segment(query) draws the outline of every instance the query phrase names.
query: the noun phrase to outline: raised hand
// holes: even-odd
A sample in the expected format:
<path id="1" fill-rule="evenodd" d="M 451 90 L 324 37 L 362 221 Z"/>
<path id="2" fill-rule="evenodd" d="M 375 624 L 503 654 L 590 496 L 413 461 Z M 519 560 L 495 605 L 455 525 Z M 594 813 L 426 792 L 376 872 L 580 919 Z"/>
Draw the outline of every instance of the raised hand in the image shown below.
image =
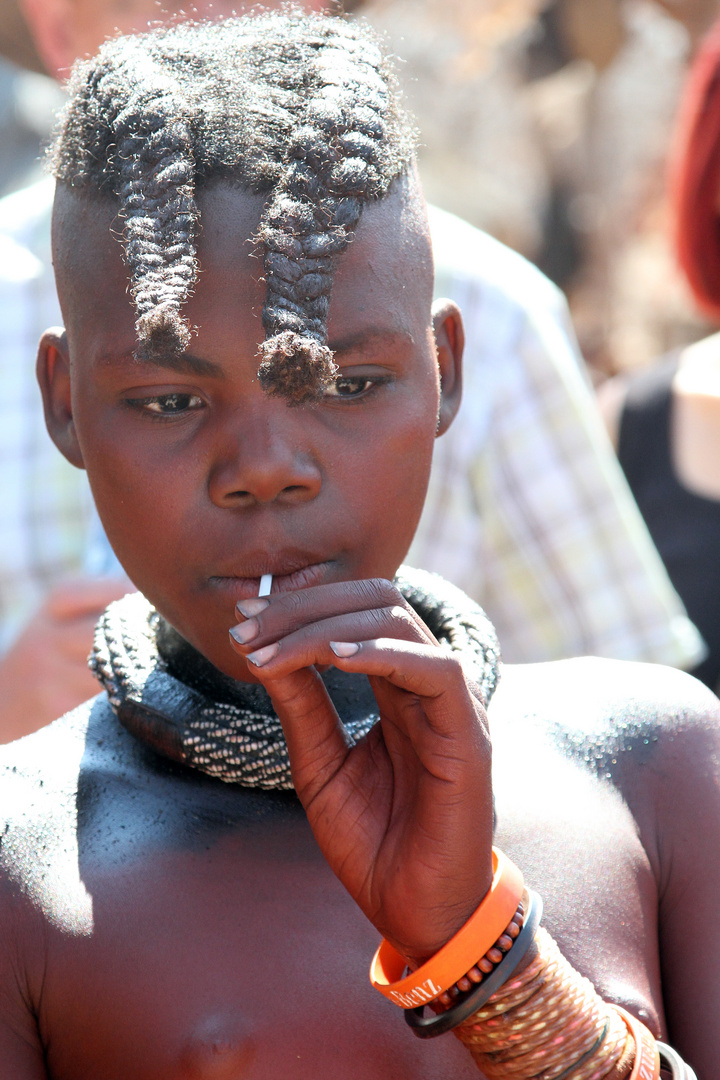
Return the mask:
<path id="1" fill-rule="evenodd" d="M 285 731 L 295 787 L 320 847 L 334 872 L 375 927 L 414 965 L 436 952 L 467 919 L 490 887 L 492 830 L 491 755 L 485 712 L 456 655 L 438 643 L 397 589 L 385 580 L 338 583 L 244 601 L 237 608 L 244 621 L 232 631 L 233 647 L 248 660 L 252 674 L 265 685 Z M 377 701 L 381 722 L 352 748 L 316 668 L 332 664 L 340 670 L 368 675 Z"/>

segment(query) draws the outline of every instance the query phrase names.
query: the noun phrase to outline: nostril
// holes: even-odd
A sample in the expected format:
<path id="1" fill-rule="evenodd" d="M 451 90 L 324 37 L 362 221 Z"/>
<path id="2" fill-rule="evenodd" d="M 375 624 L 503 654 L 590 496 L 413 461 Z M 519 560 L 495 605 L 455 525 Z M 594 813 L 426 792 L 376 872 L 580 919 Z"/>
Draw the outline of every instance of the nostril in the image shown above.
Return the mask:
<path id="1" fill-rule="evenodd" d="M 246 505 L 256 501 L 255 497 L 249 491 L 243 490 L 238 490 L 229 493 L 227 497 L 232 503 Z"/>

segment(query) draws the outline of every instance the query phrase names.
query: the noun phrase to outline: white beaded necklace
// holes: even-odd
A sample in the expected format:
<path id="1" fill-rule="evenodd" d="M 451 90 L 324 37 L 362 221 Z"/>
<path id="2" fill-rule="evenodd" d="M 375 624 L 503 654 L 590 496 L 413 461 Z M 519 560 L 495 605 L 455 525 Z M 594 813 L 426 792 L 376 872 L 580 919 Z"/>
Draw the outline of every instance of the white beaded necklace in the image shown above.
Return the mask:
<path id="1" fill-rule="evenodd" d="M 268 703 L 266 711 L 221 700 L 190 686 L 170 672 L 157 644 L 162 619 L 142 594 L 134 593 L 110 605 L 97 626 L 89 665 L 102 685 L 120 722 L 135 736 L 169 758 L 226 781 L 266 789 L 292 789 L 289 760 L 280 722 Z M 438 640 L 463 655 L 467 669 L 487 704 L 496 686 L 500 669 L 499 648 L 493 627 L 481 609 L 461 591 L 436 575 L 402 566 L 395 583 Z M 344 721 L 349 737 L 353 743 L 364 737 L 379 717 L 372 711 L 361 717 Z M 233 683 L 239 698 L 244 684 Z"/>

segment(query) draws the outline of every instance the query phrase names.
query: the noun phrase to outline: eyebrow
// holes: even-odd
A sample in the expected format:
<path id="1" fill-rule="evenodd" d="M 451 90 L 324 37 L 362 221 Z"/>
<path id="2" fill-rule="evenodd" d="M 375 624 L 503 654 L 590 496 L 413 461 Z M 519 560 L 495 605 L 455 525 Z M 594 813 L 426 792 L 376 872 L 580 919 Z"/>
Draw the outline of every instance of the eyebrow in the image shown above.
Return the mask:
<path id="1" fill-rule="evenodd" d="M 352 352 L 369 352 L 374 351 L 376 346 L 401 343 L 412 347 L 415 343 L 413 336 L 407 331 L 385 329 L 380 327 L 363 330 L 329 342 L 332 352 L 340 355 Z"/>
<path id="2" fill-rule="evenodd" d="M 128 363 L 141 369 L 156 368 L 200 377 L 225 378 L 225 373 L 221 365 L 189 353 L 175 353 L 169 352 L 153 358 L 138 360 L 130 353 L 119 356 L 107 356 L 102 358 L 100 362 L 103 366 L 115 366 L 119 364 Z M 374 352 L 378 345 L 398 344 L 414 346 L 414 339 L 410 333 L 405 331 L 396 331 L 383 328 L 373 328 L 352 333 L 329 343 L 332 352 L 340 356 L 354 352 Z"/>
<path id="3" fill-rule="evenodd" d="M 225 372 L 220 365 L 189 353 L 173 353 L 169 352 L 156 357 L 138 360 L 133 354 L 129 353 L 119 357 L 106 357 L 101 360 L 102 365 L 115 366 L 119 364 L 127 363 L 144 370 L 151 368 L 170 370 L 177 373 L 195 375 L 201 377 L 212 377 L 221 379 L 225 377 Z"/>

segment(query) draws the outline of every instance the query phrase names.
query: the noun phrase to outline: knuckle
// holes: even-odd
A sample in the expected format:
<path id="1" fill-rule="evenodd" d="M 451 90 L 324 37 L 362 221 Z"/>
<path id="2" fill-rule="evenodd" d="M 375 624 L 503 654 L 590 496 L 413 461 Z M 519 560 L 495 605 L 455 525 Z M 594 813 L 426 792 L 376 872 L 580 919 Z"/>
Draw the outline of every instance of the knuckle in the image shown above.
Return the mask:
<path id="1" fill-rule="evenodd" d="M 386 637 L 395 638 L 399 635 L 403 638 L 409 637 L 414 638 L 419 637 L 413 620 L 405 608 L 395 604 L 369 609 L 365 612 L 364 617 L 368 626 L 368 632 L 374 637 Z"/>
<path id="2" fill-rule="evenodd" d="M 394 584 L 389 580 L 382 578 L 376 578 L 367 580 L 361 583 L 361 587 L 367 598 L 374 607 L 383 608 L 390 607 L 399 603 L 404 604 L 402 595 Z"/>
<path id="3" fill-rule="evenodd" d="M 401 623 L 405 626 L 414 628 L 414 621 L 406 608 L 397 604 L 394 604 L 386 609 L 387 614 L 392 621 Z"/>
<path id="4" fill-rule="evenodd" d="M 306 600 L 301 591 L 283 594 L 279 600 L 274 600 L 266 610 L 255 617 L 262 628 L 273 634 L 285 635 L 294 631 L 303 624 L 306 608 Z"/>
<path id="5" fill-rule="evenodd" d="M 293 614 L 302 611 L 305 603 L 305 598 L 301 589 L 300 591 L 281 594 L 281 598 L 280 603 L 271 604 L 269 610 L 274 606 L 276 610 L 281 610 L 289 614 Z"/>
<path id="6" fill-rule="evenodd" d="M 452 651 L 449 646 L 440 646 L 439 653 L 439 660 L 448 678 L 456 682 L 466 685 L 467 681 L 465 671 L 461 660 L 458 654 Z"/>

